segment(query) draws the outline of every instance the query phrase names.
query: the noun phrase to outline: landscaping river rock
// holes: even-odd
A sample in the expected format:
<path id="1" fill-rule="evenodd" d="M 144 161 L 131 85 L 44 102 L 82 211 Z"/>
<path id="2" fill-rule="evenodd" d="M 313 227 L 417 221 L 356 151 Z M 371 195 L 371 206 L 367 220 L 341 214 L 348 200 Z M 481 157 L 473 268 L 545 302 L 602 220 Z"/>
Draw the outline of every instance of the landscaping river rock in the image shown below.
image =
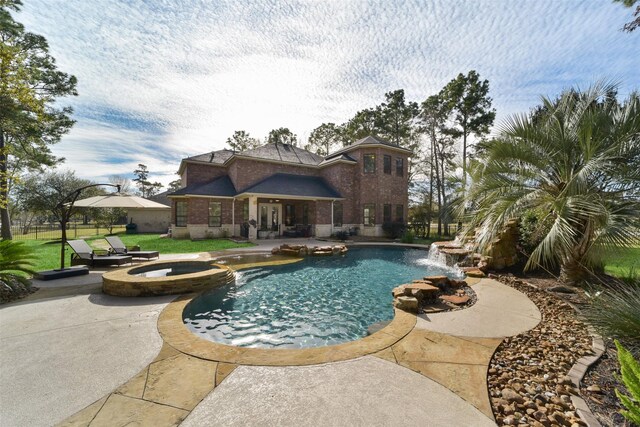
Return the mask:
<path id="1" fill-rule="evenodd" d="M 577 427 L 586 425 L 576 414 L 570 398 L 572 394 L 579 394 L 579 391 L 567 375 L 574 363 L 583 356 L 591 354 L 592 338 L 585 324 L 578 319 L 572 307 L 558 298 L 511 276 L 500 275 L 494 278 L 524 293 L 537 305 L 542 315 L 542 321 L 533 329 L 517 336 L 506 338 L 498 348 L 490 364 L 488 372 L 488 385 L 493 411 L 498 425 L 541 426 L 558 426 Z"/>

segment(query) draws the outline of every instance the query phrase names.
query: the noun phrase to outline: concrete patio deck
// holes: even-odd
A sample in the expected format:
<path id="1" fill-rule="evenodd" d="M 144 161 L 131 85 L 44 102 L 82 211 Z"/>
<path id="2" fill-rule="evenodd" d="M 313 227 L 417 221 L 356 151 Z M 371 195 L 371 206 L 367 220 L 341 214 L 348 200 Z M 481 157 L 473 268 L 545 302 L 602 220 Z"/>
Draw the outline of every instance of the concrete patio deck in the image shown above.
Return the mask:
<path id="1" fill-rule="evenodd" d="M 75 293 L 49 294 L 43 299 L 34 294 L 32 299 L 0 307 L 0 411 L 3 425 L 125 425 L 132 422 L 141 425 L 259 425 L 493 425 L 486 387 L 486 369 L 493 353 L 503 337 L 525 331 L 537 324 L 540 318 L 536 308 L 523 294 L 489 279 L 483 279 L 473 286 L 479 301 L 470 309 L 420 317 L 410 333 L 381 351 L 351 360 L 305 366 L 245 366 L 195 358 L 164 344 L 157 330 L 157 318 L 173 297 L 131 299 L 103 296 L 95 284 L 84 283 L 53 287 L 76 289 Z"/>

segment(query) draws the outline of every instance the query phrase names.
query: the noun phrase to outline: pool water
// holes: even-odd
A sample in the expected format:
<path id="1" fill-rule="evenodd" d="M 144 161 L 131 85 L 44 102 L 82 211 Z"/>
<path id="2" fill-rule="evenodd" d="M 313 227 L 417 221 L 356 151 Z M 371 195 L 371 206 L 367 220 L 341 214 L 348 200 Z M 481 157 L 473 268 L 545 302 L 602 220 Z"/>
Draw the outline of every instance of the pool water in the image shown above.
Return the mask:
<path id="1" fill-rule="evenodd" d="M 369 325 L 393 319 L 391 290 L 396 286 L 429 275 L 446 275 L 453 278 L 461 278 L 462 274 L 457 270 L 435 263 L 429 259 L 427 250 L 402 248 L 351 248 L 346 256 L 322 257 L 309 257 L 298 263 L 244 270 L 237 274 L 236 283 L 209 291 L 195 298 L 184 310 L 183 319 L 188 328 L 203 338 L 223 344 L 245 347 L 274 348 L 305 348 L 337 344 L 358 339 L 367 335 Z"/>
<path id="2" fill-rule="evenodd" d="M 168 262 L 166 263 L 158 264 L 136 268 L 129 271 L 129 274 L 134 276 L 151 278 L 158 277 L 163 277 L 181 275 L 206 271 L 219 268 L 219 267 L 203 262 L 182 262 L 174 263 Z"/>

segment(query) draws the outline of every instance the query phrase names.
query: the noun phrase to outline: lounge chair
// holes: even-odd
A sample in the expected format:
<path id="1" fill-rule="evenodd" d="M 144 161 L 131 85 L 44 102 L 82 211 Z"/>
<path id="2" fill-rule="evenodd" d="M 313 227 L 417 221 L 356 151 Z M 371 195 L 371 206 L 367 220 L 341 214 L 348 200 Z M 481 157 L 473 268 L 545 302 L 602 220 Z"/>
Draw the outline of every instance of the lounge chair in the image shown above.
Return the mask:
<path id="1" fill-rule="evenodd" d="M 87 265 L 92 267 L 116 265 L 120 266 L 123 264 L 132 263 L 132 257 L 128 255 L 99 255 L 83 240 L 71 240 L 66 243 L 72 248 L 74 252 L 71 256 L 71 265 Z"/>
<path id="2" fill-rule="evenodd" d="M 146 258 L 144 259 L 159 258 L 159 251 L 151 251 L 129 250 L 122 241 L 119 237 L 115 236 L 104 237 L 113 249 L 113 252 L 118 255 L 129 255 L 134 258 Z"/>

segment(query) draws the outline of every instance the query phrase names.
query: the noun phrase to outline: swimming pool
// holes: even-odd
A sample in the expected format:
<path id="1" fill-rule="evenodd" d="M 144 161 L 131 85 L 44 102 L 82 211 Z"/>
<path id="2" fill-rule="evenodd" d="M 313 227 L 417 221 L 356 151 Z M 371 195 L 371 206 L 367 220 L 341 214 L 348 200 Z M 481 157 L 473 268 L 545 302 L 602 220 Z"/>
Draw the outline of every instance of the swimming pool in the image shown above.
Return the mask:
<path id="1" fill-rule="evenodd" d="M 430 261 L 427 250 L 393 247 L 351 248 L 346 256 L 322 258 L 309 257 L 295 264 L 249 269 L 237 273 L 236 283 L 211 290 L 197 297 L 185 307 L 182 318 L 189 329 L 203 338 L 223 344 L 244 347 L 273 348 L 306 348 L 337 344 L 358 339 L 366 336 L 369 325 L 393 319 L 391 290 L 396 286 L 429 275 L 446 275 L 452 278 L 463 278 L 462 272 Z"/>

